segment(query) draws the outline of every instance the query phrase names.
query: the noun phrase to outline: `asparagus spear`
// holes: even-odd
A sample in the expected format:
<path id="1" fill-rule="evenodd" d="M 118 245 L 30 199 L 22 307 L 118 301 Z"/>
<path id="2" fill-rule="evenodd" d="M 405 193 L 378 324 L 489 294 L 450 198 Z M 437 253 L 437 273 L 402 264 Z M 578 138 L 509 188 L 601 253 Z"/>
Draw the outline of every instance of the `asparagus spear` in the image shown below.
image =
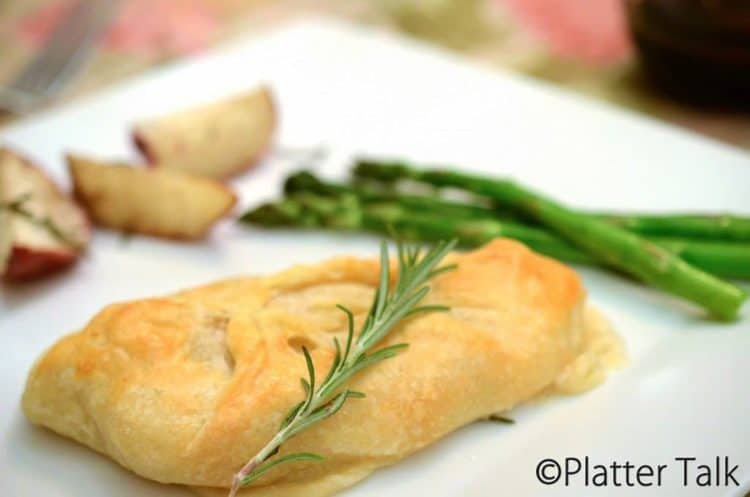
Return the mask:
<path id="1" fill-rule="evenodd" d="M 287 177 L 284 186 L 285 193 L 290 194 L 301 192 L 310 192 L 325 195 L 353 195 L 366 202 L 389 201 L 396 201 L 403 206 L 417 212 L 428 211 L 434 214 L 439 214 L 468 219 L 497 219 L 512 219 L 512 218 L 486 206 L 475 205 L 464 203 L 443 200 L 436 196 L 413 195 L 390 191 L 380 190 L 360 184 L 341 184 L 322 181 L 308 171 L 300 171 Z"/>
<path id="2" fill-rule="evenodd" d="M 510 181 L 486 178 L 447 170 L 420 170 L 401 163 L 384 163 L 368 161 L 359 161 L 354 170 L 356 176 L 374 178 L 387 181 L 406 179 L 425 182 L 439 187 L 446 186 L 458 187 L 477 194 L 486 196 L 502 205 L 516 210 L 535 219 L 603 263 L 633 276 L 653 286 L 693 302 L 705 308 L 715 317 L 726 320 L 735 319 L 747 295 L 742 289 L 715 277 L 695 267 L 663 248 L 635 234 L 611 225 L 593 216 L 574 211 Z"/>
<path id="3" fill-rule="evenodd" d="M 750 244 L 743 243 L 721 242 L 698 240 L 687 240 L 665 237 L 646 237 L 652 242 L 668 250 L 693 265 L 716 276 L 734 279 L 750 279 Z"/>
<path id="4" fill-rule="evenodd" d="M 705 216 L 697 215 L 627 215 L 601 214 L 600 218 L 611 224 L 616 225 L 631 231 L 646 235 L 658 235 L 663 236 L 700 238 L 716 240 L 750 241 L 750 218 L 730 215 L 709 215 Z"/>
<path id="5" fill-rule="evenodd" d="M 528 226 L 506 219 L 499 219 L 497 210 L 481 206 L 443 200 L 432 196 L 419 196 L 379 190 L 356 184 L 349 185 L 322 181 L 307 171 L 301 171 L 289 176 L 285 183 L 285 192 L 291 194 L 302 192 L 312 192 L 324 195 L 353 195 L 366 204 L 394 202 L 414 213 L 421 213 L 443 218 L 450 217 L 452 222 L 459 219 L 485 222 L 467 224 L 473 227 L 478 226 L 480 231 L 497 232 L 494 236 L 505 236 L 519 240 L 540 252 L 567 262 L 594 265 L 596 260 L 557 236 L 545 231 L 542 227 Z M 671 237 L 649 236 L 648 239 L 701 269 L 716 276 L 738 279 L 750 279 L 750 245 L 728 242 L 723 243 L 699 240 L 685 240 Z M 428 241 L 432 238 L 420 228 L 418 240 Z M 451 232 L 449 238 L 463 238 L 456 229 Z M 493 238 L 489 235 L 484 241 Z M 440 240 L 446 237 L 436 236 Z"/>

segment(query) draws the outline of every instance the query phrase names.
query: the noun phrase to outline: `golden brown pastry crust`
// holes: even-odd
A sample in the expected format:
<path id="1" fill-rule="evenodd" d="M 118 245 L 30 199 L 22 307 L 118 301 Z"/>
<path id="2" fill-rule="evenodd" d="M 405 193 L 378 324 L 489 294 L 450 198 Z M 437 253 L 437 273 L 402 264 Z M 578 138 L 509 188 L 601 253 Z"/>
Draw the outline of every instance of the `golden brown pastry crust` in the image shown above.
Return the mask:
<path id="1" fill-rule="evenodd" d="M 205 487 L 227 487 L 233 473 L 273 435 L 287 410 L 302 397 L 299 378 L 306 375 L 300 345 L 311 347 L 317 371 L 326 371 L 333 355 L 332 336 L 344 333 L 345 317 L 334 305 L 348 305 L 362 321 L 379 274 L 377 261 L 341 257 L 315 266 L 299 266 L 273 276 L 227 280 L 169 296 L 112 305 L 100 312 L 82 331 L 62 339 L 33 366 L 22 401 L 28 419 L 100 451 L 141 476 L 158 481 Z M 325 462 L 285 464 L 264 477 L 248 495 L 272 495 L 284 488 L 284 495 L 327 495 L 360 479 L 379 466 L 393 463 L 465 424 L 512 407 L 544 390 L 575 359 L 581 348 L 584 292 L 576 273 L 561 264 L 538 255 L 512 240 L 498 240 L 467 254 L 450 256 L 459 268 L 436 279 L 427 301 L 451 306 L 451 312 L 414 317 L 401 324 L 384 343 L 409 342 L 408 351 L 352 378 L 351 387 L 367 393 L 367 398 L 349 401 L 339 414 L 291 440 L 282 451 L 314 451 L 326 457 Z"/>

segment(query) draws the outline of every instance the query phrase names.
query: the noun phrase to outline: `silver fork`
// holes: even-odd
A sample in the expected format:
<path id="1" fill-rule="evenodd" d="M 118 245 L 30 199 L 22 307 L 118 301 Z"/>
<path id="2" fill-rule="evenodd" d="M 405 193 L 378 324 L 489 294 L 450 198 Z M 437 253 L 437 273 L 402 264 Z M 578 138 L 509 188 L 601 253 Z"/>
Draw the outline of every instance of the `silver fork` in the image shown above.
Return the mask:
<path id="1" fill-rule="evenodd" d="M 61 90 L 86 60 L 97 40 L 111 20 L 118 7 L 119 0 L 79 0 L 66 17 L 53 32 L 38 55 L 26 65 L 10 83 L 0 88 L 0 108 L 18 114 L 23 114 L 48 101 Z"/>

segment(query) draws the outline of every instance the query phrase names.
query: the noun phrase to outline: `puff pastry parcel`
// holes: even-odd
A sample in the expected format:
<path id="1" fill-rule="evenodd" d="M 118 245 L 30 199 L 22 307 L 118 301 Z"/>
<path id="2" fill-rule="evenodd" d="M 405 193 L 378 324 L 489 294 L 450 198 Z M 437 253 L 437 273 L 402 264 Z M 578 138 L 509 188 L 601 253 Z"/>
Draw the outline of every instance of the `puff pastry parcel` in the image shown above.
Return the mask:
<path id="1" fill-rule="evenodd" d="M 332 337 L 345 338 L 345 315 L 334 307 L 338 302 L 354 310 L 361 322 L 371 301 L 379 272 L 378 261 L 343 257 L 316 265 L 295 267 L 273 276 L 230 279 L 168 296 L 112 305 L 104 309 L 81 331 L 63 338 L 40 359 L 30 373 L 22 405 L 28 419 L 99 451 L 140 476 L 161 482 L 186 485 L 208 495 L 225 495 L 233 474 L 274 435 L 285 413 L 303 396 L 299 379 L 306 374 L 301 346 L 311 348 L 317 371 L 326 371 L 333 356 Z M 282 447 L 282 452 L 313 451 L 326 457 L 323 462 L 294 463 L 278 467 L 242 493 L 247 496 L 325 496 L 362 479 L 378 467 L 394 463 L 465 424 L 508 409 L 551 388 L 562 379 L 569 389 L 598 382 L 605 367 L 600 359 L 618 346 L 604 326 L 586 327 L 582 283 L 573 271 L 510 240 L 499 240 L 473 252 L 448 256 L 459 268 L 435 279 L 426 303 L 449 305 L 452 311 L 412 317 L 398 326 L 383 344 L 409 342 L 407 351 L 353 377 L 351 387 L 367 394 L 367 398 L 350 400 L 338 414 L 301 434 Z"/>

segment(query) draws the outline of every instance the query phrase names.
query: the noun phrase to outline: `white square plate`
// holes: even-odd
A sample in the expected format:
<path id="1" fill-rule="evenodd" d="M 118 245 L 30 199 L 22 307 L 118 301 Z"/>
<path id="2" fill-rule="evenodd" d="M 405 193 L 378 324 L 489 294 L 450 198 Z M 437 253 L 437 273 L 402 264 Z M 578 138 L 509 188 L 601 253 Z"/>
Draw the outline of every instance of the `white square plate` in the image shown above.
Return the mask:
<path id="1" fill-rule="evenodd" d="M 411 41 L 321 20 L 297 24 L 267 36 L 245 40 L 184 63 L 171 66 L 8 128 L 0 134 L 0 142 L 16 147 L 48 168 L 52 175 L 67 185 L 62 156 L 66 150 L 108 157 L 136 158 L 127 133 L 135 120 L 240 91 L 264 81 L 276 89 L 281 113 L 280 143 L 290 146 L 325 144 L 335 153 L 320 172 L 343 177 L 349 158 L 358 153 L 409 158 L 417 162 L 459 164 L 467 169 L 514 177 L 575 206 L 604 209 L 733 211 L 750 215 L 750 159 L 738 151 L 519 77 L 481 68 Z M 604 489 L 541 485 L 534 476 L 537 462 L 546 457 L 589 456 L 593 462 L 670 463 L 663 487 L 635 489 L 638 495 L 735 495 L 737 489 L 682 487 L 674 457 L 695 456 L 710 463 L 714 456 L 730 456 L 739 480 L 750 480 L 750 398 L 746 386 L 750 371 L 750 322 L 747 310 L 737 324 L 719 325 L 702 319 L 699 310 L 598 270 L 580 269 L 593 301 L 608 314 L 626 340 L 632 364 L 598 389 L 581 396 L 548 401 L 514 411 L 515 426 L 475 423 L 344 493 L 348 496 L 632 495 L 633 488 L 610 486 Z M 0 392 L 0 496 L 188 496 L 185 490 L 144 481 L 89 450 L 30 425 L 21 416 L 19 400 L 30 365 L 55 339 L 82 326 L 101 307 L 116 301 L 164 293 L 238 273 L 263 273 L 344 253 L 375 254 L 376 239 L 364 236 L 253 230 L 226 221 L 204 244 L 182 244 L 137 237 L 127 241 L 114 234 L 97 231 L 90 255 L 72 271 L 46 281 L 2 290 L 0 305 L 0 349 L 2 353 Z M 292 165 L 271 159 L 234 183 L 245 207 L 275 195 Z"/>

